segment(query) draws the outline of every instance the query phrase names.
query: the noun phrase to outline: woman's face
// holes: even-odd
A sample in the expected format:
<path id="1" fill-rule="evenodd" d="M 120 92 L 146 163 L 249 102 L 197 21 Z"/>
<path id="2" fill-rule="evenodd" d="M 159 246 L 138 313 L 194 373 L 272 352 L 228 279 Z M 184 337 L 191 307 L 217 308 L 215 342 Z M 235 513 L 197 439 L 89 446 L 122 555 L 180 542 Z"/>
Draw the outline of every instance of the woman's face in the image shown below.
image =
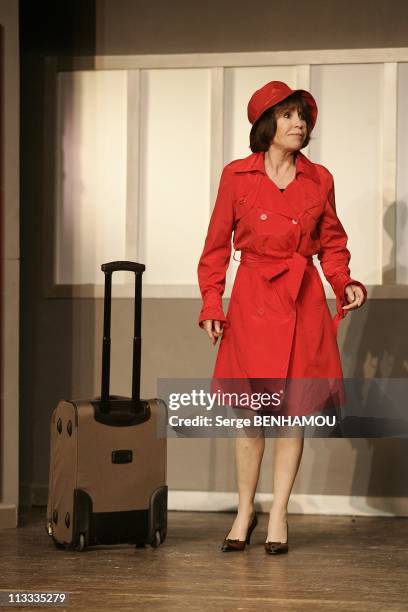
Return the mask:
<path id="1" fill-rule="evenodd" d="M 278 111 L 276 118 L 277 128 L 272 144 L 286 151 L 294 151 L 300 149 L 307 133 L 307 126 L 306 121 L 301 113 L 299 113 L 296 107 Z"/>

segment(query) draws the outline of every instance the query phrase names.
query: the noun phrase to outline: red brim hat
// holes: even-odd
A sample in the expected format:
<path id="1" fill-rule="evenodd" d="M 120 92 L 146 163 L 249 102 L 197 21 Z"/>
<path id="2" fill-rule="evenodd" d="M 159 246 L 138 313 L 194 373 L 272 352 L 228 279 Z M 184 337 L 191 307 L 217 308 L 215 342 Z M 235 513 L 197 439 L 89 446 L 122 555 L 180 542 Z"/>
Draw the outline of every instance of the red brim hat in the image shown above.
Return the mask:
<path id="1" fill-rule="evenodd" d="M 318 111 L 316 102 L 312 95 L 308 91 L 301 89 L 292 89 L 285 83 L 281 81 L 272 81 L 267 83 L 261 88 L 255 91 L 249 100 L 247 112 L 250 123 L 254 124 L 266 110 L 285 99 L 292 94 L 296 92 L 301 94 L 310 108 L 312 125 L 312 130 L 316 122 Z"/>

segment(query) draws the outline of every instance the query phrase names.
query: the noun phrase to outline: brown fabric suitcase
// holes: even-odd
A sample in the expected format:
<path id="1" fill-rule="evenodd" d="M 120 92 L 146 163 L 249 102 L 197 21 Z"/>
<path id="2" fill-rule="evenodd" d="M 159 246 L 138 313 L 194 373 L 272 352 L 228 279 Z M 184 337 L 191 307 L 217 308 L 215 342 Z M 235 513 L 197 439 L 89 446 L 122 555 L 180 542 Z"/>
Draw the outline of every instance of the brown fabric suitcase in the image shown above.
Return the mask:
<path id="1" fill-rule="evenodd" d="M 141 331 L 141 294 L 142 276 L 145 266 L 134 262 L 112 262 L 101 266 L 105 276 L 104 321 L 101 397 L 87 400 L 61 400 L 53 411 L 51 421 L 49 488 L 46 522 L 47 532 L 57 547 L 82 550 L 91 545 L 127 543 L 156 546 L 165 540 L 167 527 L 166 438 L 162 432 L 159 438 L 158 428 L 164 433 L 168 406 L 160 399 L 140 400 Z M 110 361 L 111 292 L 112 273 L 120 269 L 135 272 L 135 307 L 132 388 L 132 398 L 109 395 Z"/>

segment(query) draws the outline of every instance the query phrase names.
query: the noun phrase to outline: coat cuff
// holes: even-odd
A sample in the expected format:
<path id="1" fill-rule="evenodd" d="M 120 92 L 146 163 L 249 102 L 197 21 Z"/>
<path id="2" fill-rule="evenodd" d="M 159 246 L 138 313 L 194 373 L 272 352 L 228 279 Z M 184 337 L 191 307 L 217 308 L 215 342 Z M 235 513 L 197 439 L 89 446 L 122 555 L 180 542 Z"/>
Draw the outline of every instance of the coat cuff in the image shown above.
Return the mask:
<path id="1" fill-rule="evenodd" d="M 217 320 L 225 323 L 227 320 L 221 307 L 215 308 L 217 307 L 203 307 L 200 313 L 198 323 L 201 328 L 204 326 L 202 324 L 204 320 Z"/>
<path id="2" fill-rule="evenodd" d="M 204 299 L 202 308 L 199 315 L 198 323 L 201 328 L 202 326 L 202 322 L 205 320 L 218 320 L 222 322 L 226 322 L 226 318 L 222 306 L 222 298 L 218 292 L 209 292 Z"/>
<path id="3" fill-rule="evenodd" d="M 345 290 L 348 285 L 353 284 L 359 286 L 363 292 L 363 301 L 361 305 L 364 304 L 367 298 L 367 289 L 362 283 L 346 275 L 338 275 L 335 282 L 333 282 L 332 287 L 336 296 L 336 314 L 332 320 L 335 334 L 337 334 L 339 322 L 348 314 L 349 310 L 343 310 L 343 306 L 349 305 L 348 302 Z"/>
<path id="4" fill-rule="evenodd" d="M 339 274 L 334 278 L 332 283 L 332 287 L 337 299 L 337 301 L 341 303 L 341 305 L 348 305 L 348 302 L 345 290 L 348 285 L 353 284 L 357 285 L 362 289 L 363 293 L 363 304 L 367 298 L 367 290 L 363 283 L 351 278 L 348 274 Z"/>
<path id="5" fill-rule="evenodd" d="M 348 305 L 348 302 L 345 290 L 348 285 L 353 284 L 358 286 L 362 289 L 363 293 L 363 301 L 361 305 L 363 305 L 365 302 L 367 298 L 367 290 L 363 283 L 349 277 L 347 281 L 344 284 L 342 288 L 342 292 L 341 294 L 344 301 L 344 305 Z"/>

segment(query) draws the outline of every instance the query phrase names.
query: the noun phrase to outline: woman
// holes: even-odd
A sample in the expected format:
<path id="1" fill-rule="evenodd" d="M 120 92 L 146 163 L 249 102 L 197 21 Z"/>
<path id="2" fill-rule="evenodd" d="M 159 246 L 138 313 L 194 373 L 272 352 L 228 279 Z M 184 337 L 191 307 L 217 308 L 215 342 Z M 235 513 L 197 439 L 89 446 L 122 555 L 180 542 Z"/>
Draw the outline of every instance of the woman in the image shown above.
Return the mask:
<path id="1" fill-rule="evenodd" d="M 255 382 L 263 379 L 342 380 L 342 370 L 336 335 L 339 321 L 351 310 L 361 307 L 368 296 L 363 284 L 350 277 L 347 235 L 336 214 L 333 177 L 324 166 L 312 162 L 299 151 L 308 144 L 317 116 L 317 105 L 311 94 L 304 90 L 293 90 L 283 82 L 271 81 L 255 92 L 248 103 L 248 118 L 252 126 L 250 137 L 251 156 L 231 162 L 224 167 L 202 254 L 198 266 L 198 277 L 203 303 L 198 322 L 214 345 L 221 339 L 212 380 L 240 379 Z M 224 552 L 244 550 L 257 523 L 254 500 L 265 442 L 263 433 L 257 436 L 237 437 L 235 450 L 239 501 L 237 516 L 222 545 Z M 303 435 L 276 438 L 274 465 L 274 493 L 264 551 L 273 554 L 288 552 L 287 504 L 302 456 Z M 226 318 L 222 308 L 226 270 L 230 261 L 232 232 L 234 236 L 234 248 L 242 252 Z M 324 274 L 335 292 L 337 312 L 332 321 L 321 280 L 312 258 L 314 254 L 318 255 Z M 289 402 L 287 409 L 291 414 L 308 414 L 322 406 L 316 394 L 309 396 L 305 393 L 298 402 Z"/>

